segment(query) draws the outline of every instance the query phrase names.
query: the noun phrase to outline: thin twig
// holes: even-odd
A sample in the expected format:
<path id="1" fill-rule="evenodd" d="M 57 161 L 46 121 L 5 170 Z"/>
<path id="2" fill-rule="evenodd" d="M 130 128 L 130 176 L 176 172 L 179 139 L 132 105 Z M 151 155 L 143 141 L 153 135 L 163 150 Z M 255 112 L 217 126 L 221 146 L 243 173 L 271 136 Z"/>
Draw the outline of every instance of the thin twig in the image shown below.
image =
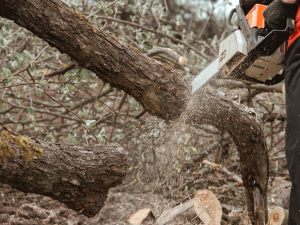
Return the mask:
<path id="1" fill-rule="evenodd" d="M 151 57 L 162 54 L 169 56 L 170 58 L 175 60 L 178 64 L 182 65 L 186 65 L 187 63 L 187 58 L 178 54 L 178 53 L 173 50 L 169 48 L 157 47 L 159 48 L 154 48 L 149 51 L 148 50 L 147 56 Z"/>
<path id="2" fill-rule="evenodd" d="M 75 63 L 71 63 L 67 65 L 66 66 L 55 71 L 47 74 L 43 77 L 47 78 L 51 78 L 58 75 L 62 75 L 71 70 L 75 68 L 76 66 L 76 64 Z"/>
<path id="3" fill-rule="evenodd" d="M 57 103 L 61 105 L 72 114 L 78 119 L 85 125 L 85 121 L 81 118 L 74 112 L 68 107 L 64 104 L 53 97 L 47 93 L 48 92 L 43 91 L 44 94 Z"/>
<path id="4" fill-rule="evenodd" d="M 231 172 L 221 165 L 219 164 L 213 163 L 207 160 L 204 160 L 203 163 L 212 167 L 213 168 L 218 170 L 222 172 L 230 177 L 234 180 L 238 182 L 239 184 L 243 184 L 243 183 L 242 179 L 235 174 Z"/>

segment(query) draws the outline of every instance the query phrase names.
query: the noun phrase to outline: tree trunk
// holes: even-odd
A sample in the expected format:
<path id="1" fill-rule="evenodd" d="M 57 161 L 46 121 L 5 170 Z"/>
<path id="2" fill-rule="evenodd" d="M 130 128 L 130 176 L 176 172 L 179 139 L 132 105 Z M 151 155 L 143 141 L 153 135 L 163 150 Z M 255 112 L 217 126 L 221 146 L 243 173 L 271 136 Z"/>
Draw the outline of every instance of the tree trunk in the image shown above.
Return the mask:
<path id="1" fill-rule="evenodd" d="M 97 76 L 103 80 L 135 97 L 150 113 L 167 120 L 179 118 L 186 107 L 190 94 L 189 88 L 180 78 L 180 74 L 172 68 L 139 53 L 137 49 L 120 43 L 116 39 L 102 31 L 97 30 L 81 15 L 74 12 L 59 0 L 1 0 L 0 16 L 13 20 L 18 24 L 26 28 L 62 52 L 68 54 L 82 66 L 96 73 Z M 202 122 L 214 125 L 222 130 L 229 130 L 237 145 L 240 155 L 242 177 L 245 186 L 248 203 L 248 208 L 252 217 L 253 224 L 263 225 L 266 206 L 266 194 L 268 175 L 268 157 L 261 129 L 259 123 L 244 110 L 241 110 L 232 103 L 208 94 L 203 93 L 195 97 L 186 116 L 186 120 L 195 125 Z M 20 183 L 24 177 L 19 177 L 14 180 L 8 180 L 7 183 Z M 91 201 L 96 198 L 94 194 L 86 197 Z M 22 189 L 22 184 L 17 186 Z"/>
<path id="2" fill-rule="evenodd" d="M 180 79 L 180 75 L 174 69 L 146 56 L 142 54 L 136 49 L 125 45 L 118 42 L 114 37 L 96 29 L 81 15 L 73 11 L 65 4 L 59 0 L 1 0 L 0 16 L 13 20 L 21 26 L 26 28 L 38 36 L 63 53 L 67 54 L 75 60 L 82 66 L 96 73 L 98 77 L 114 86 L 123 90 L 137 99 L 144 107 L 148 111 L 164 119 L 172 119 L 179 116 L 185 106 L 186 100 L 187 87 Z"/>
<path id="3" fill-rule="evenodd" d="M 97 214 L 103 205 L 109 189 L 121 183 L 126 173 L 127 166 L 126 155 L 122 147 L 115 145 L 101 145 L 81 147 L 69 145 L 50 144 L 40 140 L 33 140 L 24 136 L 16 136 L 5 131 L 0 133 L 0 181 L 9 184 L 13 187 L 23 191 L 49 196 L 64 203 L 71 209 L 81 212 L 87 216 L 93 216 Z"/>

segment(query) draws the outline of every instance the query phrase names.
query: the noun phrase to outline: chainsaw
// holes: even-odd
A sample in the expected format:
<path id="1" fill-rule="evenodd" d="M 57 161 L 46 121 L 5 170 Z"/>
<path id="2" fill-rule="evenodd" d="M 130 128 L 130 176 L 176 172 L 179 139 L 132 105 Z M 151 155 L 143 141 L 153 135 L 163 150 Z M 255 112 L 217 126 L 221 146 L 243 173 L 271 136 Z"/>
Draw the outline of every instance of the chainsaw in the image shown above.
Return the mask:
<path id="1" fill-rule="evenodd" d="M 239 79 L 269 85 L 277 84 L 283 80 L 283 69 L 284 57 L 287 46 L 287 40 L 294 30 L 293 20 L 288 19 L 285 28 L 281 30 L 274 29 L 274 30 L 269 29 L 265 24 L 263 13 L 267 6 L 260 4 L 256 4 L 246 15 L 239 5 L 231 11 L 228 17 L 228 22 L 233 29 L 231 34 L 220 43 L 218 57 L 212 62 L 202 71 L 195 78 L 192 82 L 192 93 L 194 93 L 203 86 L 211 79 L 216 76 L 221 72 L 229 78 Z"/>

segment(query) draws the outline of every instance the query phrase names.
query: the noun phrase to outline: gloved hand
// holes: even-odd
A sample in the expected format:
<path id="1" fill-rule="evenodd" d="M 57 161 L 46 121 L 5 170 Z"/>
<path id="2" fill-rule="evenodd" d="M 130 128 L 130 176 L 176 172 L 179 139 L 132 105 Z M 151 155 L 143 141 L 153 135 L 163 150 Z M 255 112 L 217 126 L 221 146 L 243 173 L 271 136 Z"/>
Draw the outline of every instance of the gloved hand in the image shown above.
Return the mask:
<path id="1" fill-rule="evenodd" d="M 240 5 L 246 15 L 251 9 L 252 9 L 255 4 L 261 4 L 268 5 L 274 0 L 239 0 Z"/>
<path id="2" fill-rule="evenodd" d="M 268 7 L 264 12 L 265 21 L 267 26 L 268 27 L 272 29 L 284 29 L 286 25 L 287 19 L 288 18 L 294 18 L 297 12 L 298 6 L 297 4 L 290 4 L 286 3 L 281 0 L 274 0 Z"/>

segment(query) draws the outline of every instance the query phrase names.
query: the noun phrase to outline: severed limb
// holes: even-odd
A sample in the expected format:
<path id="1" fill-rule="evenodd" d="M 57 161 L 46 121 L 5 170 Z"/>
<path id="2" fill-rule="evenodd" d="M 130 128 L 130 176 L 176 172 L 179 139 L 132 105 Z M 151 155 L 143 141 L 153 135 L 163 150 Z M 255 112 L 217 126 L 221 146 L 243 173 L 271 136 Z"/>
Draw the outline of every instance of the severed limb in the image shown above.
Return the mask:
<path id="1" fill-rule="evenodd" d="M 85 146 L 81 147 L 72 145 L 54 144 L 49 143 L 39 140 L 34 140 L 28 137 L 16 135 L 3 130 L 0 134 L 0 181 L 20 190 L 26 192 L 39 194 L 51 197 L 64 203 L 70 208 L 80 212 L 89 217 L 96 215 L 104 204 L 109 189 L 121 183 L 126 173 L 127 165 L 126 154 L 122 147 L 115 144 L 105 145 Z"/>

